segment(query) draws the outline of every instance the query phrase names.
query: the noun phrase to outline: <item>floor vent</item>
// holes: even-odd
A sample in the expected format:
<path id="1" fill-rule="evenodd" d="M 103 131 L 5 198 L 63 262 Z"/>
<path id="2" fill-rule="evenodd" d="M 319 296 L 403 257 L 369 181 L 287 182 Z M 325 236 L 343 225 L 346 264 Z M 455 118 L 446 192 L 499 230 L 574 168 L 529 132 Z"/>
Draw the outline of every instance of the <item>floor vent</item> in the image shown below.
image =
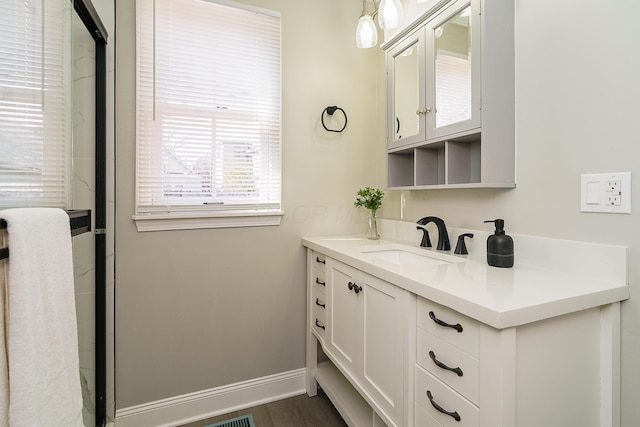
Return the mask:
<path id="1" fill-rule="evenodd" d="M 224 421 L 206 426 L 207 427 L 255 427 L 254 421 L 252 415 L 248 414 L 240 417 Z"/>

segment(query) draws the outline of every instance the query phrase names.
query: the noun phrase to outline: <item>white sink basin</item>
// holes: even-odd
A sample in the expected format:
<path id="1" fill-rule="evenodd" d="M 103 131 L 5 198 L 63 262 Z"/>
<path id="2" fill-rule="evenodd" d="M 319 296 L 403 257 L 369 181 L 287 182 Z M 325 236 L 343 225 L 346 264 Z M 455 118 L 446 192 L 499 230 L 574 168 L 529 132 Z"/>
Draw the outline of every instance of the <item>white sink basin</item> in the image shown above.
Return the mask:
<path id="1" fill-rule="evenodd" d="M 406 247 L 402 245 L 386 245 L 386 246 L 362 248 L 360 251 L 364 254 L 366 254 L 377 260 L 381 260 L 401 266 L 409 266 L 416 267 L 425 266 L 444 265 L 456 262 L 461 262 L 465 260 L 446 254 L 437 253 L 417 248 Z"/>
<path id="2" fill-rule="evenodd" d="M 429 265 L 448 264 L 449 262 L 412 253 L 400 250 L 385 250 L 368 253 L 373 257 L 381 259 L 395 264 L 404 265 Z"/>

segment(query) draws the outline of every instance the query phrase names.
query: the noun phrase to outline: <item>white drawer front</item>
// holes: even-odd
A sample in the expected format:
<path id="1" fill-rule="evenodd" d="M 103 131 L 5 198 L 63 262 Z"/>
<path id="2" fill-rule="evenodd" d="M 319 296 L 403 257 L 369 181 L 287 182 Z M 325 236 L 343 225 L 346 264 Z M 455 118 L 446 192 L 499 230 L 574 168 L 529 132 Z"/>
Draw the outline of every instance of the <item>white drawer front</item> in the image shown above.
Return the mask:
<path id="1" fill-rule="evenodd" d="M 456 348 L 430 333 L 418 328 L 417 331 L 417 362 L 428 371 L 477 405 L 479 392 L 479 363 L 476 359 Z M 445 369 L 442 365 L 454 369 L 452 370 Z"/>
<path id="2" fill-rule="evenodd" d="M 478 358 L 479 334 L 479 324 L 478 322 L 451 309 L 422 298 L 418 298 L 417 308 L 417 323 L 418 327 L 431 333 L 457 348 L 465 352 L 474 358 Z M 442 325 L 444 324 L 450 325 L 453 327 Z"/>
<path id="3" fill-rule="evenodd" d="M 326 292 L 326 275 L 324 270 L 316 268 L 312 268 L 312 273 L 311 280 L 314 288 L 316 288 L 322 292 Z"/>
<path id="4" fill-rule="evenodd" d="M 430 417 L 439 424 L 430 424 L 426 421 L 424 425 L 434 425 L 445 427 L 479 427 L 479 409 L 474 405 L 417 365 L 415 368 L 416 375 L 415 388 L 416 410 L 416 425 L 423 425 L 419 421 L 421 416 L 425 416 L 424 414 L 420 414 L 419 407 Z M 442 411 L 436 409 L 435 405 L 438 405 Z M 443 411 L 449 412 L 451 415 L 441 412 Z M 427 391 L 431 396 L 430 400 Z"/>
<path id="5" fill-rule="evenodd" d="M 428 412 L 419 405 L 415 405 L 415 426 L 426 427 L 442 427 L 442 424 L 434 419 Z"/>
<path id="6" fill-rule="evenodd" d="M 313 327 L 316 332 L 323 338 L 325 337 L 326 325 L 326 313 L 324 309 L 323 309 L 314 305 L 313 312 Z"/>
<path id="7" fill-rule="evenodd" d="M 312 305 L 314 309 L 314 310 L 318 310 L 325 314 L 326 310 L 326 299 L 325 293 L 321 291 L 314 288 L 312 294 Z"/>
<path id="8" fill-rule="evenodd" d="M 325 255 L 314 251 L 312 254 L 313 259 L 312 264 L 314 268 L 317 268 L 323 271 L 325 270 L 326 260 L 326 259 Z"/>

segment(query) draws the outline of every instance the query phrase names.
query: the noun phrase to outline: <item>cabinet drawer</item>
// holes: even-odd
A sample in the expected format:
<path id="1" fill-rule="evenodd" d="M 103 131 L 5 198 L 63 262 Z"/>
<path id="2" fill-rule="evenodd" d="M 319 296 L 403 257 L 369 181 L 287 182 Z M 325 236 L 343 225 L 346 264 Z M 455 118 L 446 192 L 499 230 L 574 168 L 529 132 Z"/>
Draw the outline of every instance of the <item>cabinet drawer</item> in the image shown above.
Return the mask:
<path id="1" fill-rule="evenodd" d="M 429 426 L 433 425 L 445 427 L 479 427 L 479 409 L 474 405 L 420 367 L 416 365 L 415 372 L 416 425 L 424 425 Z M 442 411 L 449 412 L 451 415 L 441 412 Z M 436 404 L 441 410 L 436 409 Z M 432 396 L 430 400 L 428 393 Z M 423 424 L 421 418 L 425 420 Z"/>
<path id="2" fill-rule="evenodd" d="M 314 310 L 317 309 L 323 312 L 323 313 L 326 312 L 326 298 L 325 293 L 321 290 L 314 287 L 312 293 L 312 303 L 311 303 Z"/>
<path id="3" fill-rule="evenodd" d="M 315 251 L 313 251 L 312 254 L 312 259 L 313 257 L 312 263 L 313 267 L 323 271 L 324 272 L 325 271 L 326 259 L 325 255 Z"/>
<path id="4" fill-rule="evenodd" d="M 479 361 L 430 333 L 418 328 L 417 331 L 417 361 L 421 366 L 452 388 L 477 405 L 478 404 L 479 384 L 478 380 L 479 374 Z M 451 370 L 447 369 L 442 365 L 451 368 Z"/>
<path id="5" fill-rule="evenodd" d="M 312 327 L 320 336 L 324 338 L 326 329 L 326 311 L 321 308 L 314 305 L 313 312 L 313 317 L 312 321 L 313 321 Z"/>
<path id="6" fill-rule="evenodd" d="M 326 276 L 325 271 L 317 268 L 313 268 L 311 277 L 312 283 L 314 288 L 316 288 L 324 293 L 326 288 Z"/>
<path id="7" fill-rule="evenodd" d="M 434 335 L 475 358 L 478 358 L 479 326 L 478 322 L 451 309 L 428 300 L 419 297 L 417 304 L 417 323 L 418 327 L 433 334 Z"/>

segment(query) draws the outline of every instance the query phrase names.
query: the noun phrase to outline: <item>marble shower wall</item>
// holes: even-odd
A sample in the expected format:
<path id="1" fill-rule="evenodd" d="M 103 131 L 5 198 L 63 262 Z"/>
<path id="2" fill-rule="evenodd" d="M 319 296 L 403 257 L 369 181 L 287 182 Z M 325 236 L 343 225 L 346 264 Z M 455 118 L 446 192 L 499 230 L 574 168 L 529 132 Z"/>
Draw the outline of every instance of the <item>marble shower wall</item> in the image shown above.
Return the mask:
<path id="1" fill-rule="evenodd" d="M 95 42 L 75 13 L 74 15 L 73 36 L 73 102 L 72 207 L 76 209 L 91 209 L 95 214 Z M 77 314 L 81 384 L 83 397 L 83 418 L 86 426 L 95 425 L 95 259 L 95 236 L 93 232 L 79 235 L 73 238 L 73 249 L 76 307 Z M 93 215 L 92 216 L 92 230 L 95 230 Z"/>

